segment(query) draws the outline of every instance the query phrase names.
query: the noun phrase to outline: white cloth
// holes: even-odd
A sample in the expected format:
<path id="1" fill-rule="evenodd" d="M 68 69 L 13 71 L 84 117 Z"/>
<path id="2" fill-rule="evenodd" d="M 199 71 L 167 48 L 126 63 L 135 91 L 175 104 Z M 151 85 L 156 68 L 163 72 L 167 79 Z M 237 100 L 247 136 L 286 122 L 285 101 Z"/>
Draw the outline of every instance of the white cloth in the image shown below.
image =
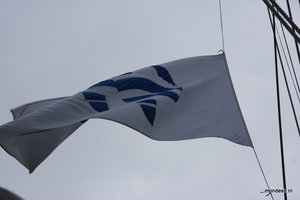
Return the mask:
<path id="1" fill-rule="evenodd" d="M 225 54 L 220 55 L 191 57 L 144 68 L 109 79 L 98 83 L 84 91 L 69 97 L 46 100 L 28 104 L 12 110 L 15 120 L 0 126 L 0 144 L 8 153 L 14 157 L 32 172 L 54 149 L 87 120 L 93 118 L 101 118 L 115 121 L 130 127 L 155 140 L 181 140 L 205 137 L 218 137 L 227 139 L 238 144 L 253 147 L 252 143 L 239 107 L 227 66 Z"/>

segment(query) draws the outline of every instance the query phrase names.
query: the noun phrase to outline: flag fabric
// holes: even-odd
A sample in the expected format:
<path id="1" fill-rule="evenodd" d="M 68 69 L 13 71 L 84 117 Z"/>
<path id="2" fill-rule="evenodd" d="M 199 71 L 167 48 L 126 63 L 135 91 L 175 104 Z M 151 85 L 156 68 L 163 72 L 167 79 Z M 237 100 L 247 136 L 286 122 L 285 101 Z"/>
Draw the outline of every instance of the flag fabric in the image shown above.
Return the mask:
<path id="1" fill-rule="evenodd" d="M 22 200 L 22 198 L 21 198 L 15 194 L 8 190 L 0 187 L 0 200 Z"/>
<path id="2" fill-rule="evenodd" d="M 231 80 L 224 53 L 217 55 L 186 58 L 158 65 L 151 66 L 132 72 L 126 73 L 98 83 L 83 91 L 72 96 L 41 101 L 28 104 L 12 110 L 14 121 L 6 123 L 0 127 L 0 144 L 6 152 L 14 157 L 31 172 L 61 143 L 78 128 L 88 120 L 94 118 L 108 119 L 128 126 L 155 140 L 168 141 L 182 140 L 206 137 L 220 137 L 242 145 L 253 147 L 251 140 L 241 113 Z"/>

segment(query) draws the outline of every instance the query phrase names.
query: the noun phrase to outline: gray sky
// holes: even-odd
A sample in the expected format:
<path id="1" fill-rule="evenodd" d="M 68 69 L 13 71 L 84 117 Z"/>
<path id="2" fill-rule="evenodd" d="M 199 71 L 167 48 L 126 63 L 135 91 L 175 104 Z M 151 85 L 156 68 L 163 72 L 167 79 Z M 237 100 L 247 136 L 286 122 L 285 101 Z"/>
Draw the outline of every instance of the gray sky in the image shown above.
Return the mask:
<path id="1" fill-rule="evenodd" d="M 216 54 L 222 48 L 218 4 L 218 0 L 211 1 L 205 0 L 156 0 L 148 1 L 140 0 L 118 1 L 90 0 L 86 1 L 72 0 L 49 1 L 41 0 L 0 0 L 0 89 L 1 93 L 0 116 L 0 125 L 11 120 L 10 109 L 29 102 L 44 99 L 71 95 L 85 89 L 95 83 L 113 76 L 151 65 L 191 56 Z M 9 189 L 28 200 L 81 199 L 96 200 L 100 199 L 157 200 L 242 199 L 246 200 L 261 199 L 271 199 L 260 192 L 267 189 L 252 149 L 218 138 L 205 138 L 186 141 L 170 142 L 162 142 L 154 141 L 127 127 L 110 121 L 97 119 L 89 121 L 77 131 L 60 146 L 30 176 L 24 167 L 0 149 L 0 186 Z M 241 108 L 252 139 L 271 188 L 282 188 L 279 142 L 278 136 L 272 34 L 265 6 L 261 0 L 253 1 L 243 0 L 237 1 L 223 1 L 223 15 L 226 53 L 229 67 Z M 283 90 L 283 122 L 286 163 L 287 185 L 294 192 L 289 194 L 290 200 L 297 200 L 300 196 L 300 139 L 294 124 L 285 90 Z M 298 11 L 300 7 L 298 0 L 291 0 L 292 7 Z M 300 12 L 294 12 L 295 22 L 300 23 Z M 282 194 L 274 194 L 274 199 L 283 199 Z M 296 108 L 299 114 L 299 102 Z M 280 0 L 281 6 L 286 1 Z M 298 75 L 300 70 L 297 64 Z"/>

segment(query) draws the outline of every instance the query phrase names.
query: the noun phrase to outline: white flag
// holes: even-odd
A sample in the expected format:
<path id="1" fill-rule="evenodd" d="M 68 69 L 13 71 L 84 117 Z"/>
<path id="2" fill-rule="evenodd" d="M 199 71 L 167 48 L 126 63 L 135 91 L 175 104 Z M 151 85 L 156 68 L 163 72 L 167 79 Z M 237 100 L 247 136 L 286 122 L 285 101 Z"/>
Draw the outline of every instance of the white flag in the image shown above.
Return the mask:
<path id="1" fill-rule="evenodd" d="M 61 143 L 87 120 L 93 118 L 109 119 L 123 124 L 132 128 L 153 139 L 167 141 L 191 139 L 205 137 L 218 137 L 227 139 L 238 144 L 253 147 L 252 143 L 239 107 L 227 66 L 225 54 L 219 55 L 192 57 L 152 66 L 128 73 L 97 83 L 86 90 L 69 97 L 46 100 L 28 104 L 12 110 L 15 120 L 0 126 L 0 145 L 11 155 L 24 165 L 31 172 Z"/>

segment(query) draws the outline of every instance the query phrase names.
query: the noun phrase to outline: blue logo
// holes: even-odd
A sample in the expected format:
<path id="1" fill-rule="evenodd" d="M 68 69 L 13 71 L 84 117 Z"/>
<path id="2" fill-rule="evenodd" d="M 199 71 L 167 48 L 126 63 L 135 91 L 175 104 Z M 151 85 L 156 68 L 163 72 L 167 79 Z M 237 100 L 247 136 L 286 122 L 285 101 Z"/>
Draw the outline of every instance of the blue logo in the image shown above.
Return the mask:
<path id="1" fill-rule="evenodd" d="M 170 99 L 175 103 L 179 100 L 179 96 L 176 92 L 181 92 L 182 88 L 177 86 L 174 82 L 170 74 L 164 67 L 156 65 L 150 67 L 154 68 L 158 76 L 170 85 L 170 87 L 165 87 L 160 85 L 149 79 L 140 77 L 126 77 L 126 75 L 134 75 L 134 73 L 130 72 L 117 77 L 121 79 L 115 80 L 110 79 L 97 83 L 88 89 L 105 86 L 116 88 L 118 92 L 136 89 L 142 90 L 150 94 L 135 96 L 127 98 L 121 99 L 125 103 L 130 103 L 135 102 L 139 104 L 149 123 L 153 126 L 155 120 L 156 112 L 157 100 L 154 98 L 157 96 L 164 96 Z M 82 92 L 83 96 L 89 103 L 92 108 L 98 112 L 103 112 L 109 110 L 106 97 L 105 95 L 93 92 Z"/>

